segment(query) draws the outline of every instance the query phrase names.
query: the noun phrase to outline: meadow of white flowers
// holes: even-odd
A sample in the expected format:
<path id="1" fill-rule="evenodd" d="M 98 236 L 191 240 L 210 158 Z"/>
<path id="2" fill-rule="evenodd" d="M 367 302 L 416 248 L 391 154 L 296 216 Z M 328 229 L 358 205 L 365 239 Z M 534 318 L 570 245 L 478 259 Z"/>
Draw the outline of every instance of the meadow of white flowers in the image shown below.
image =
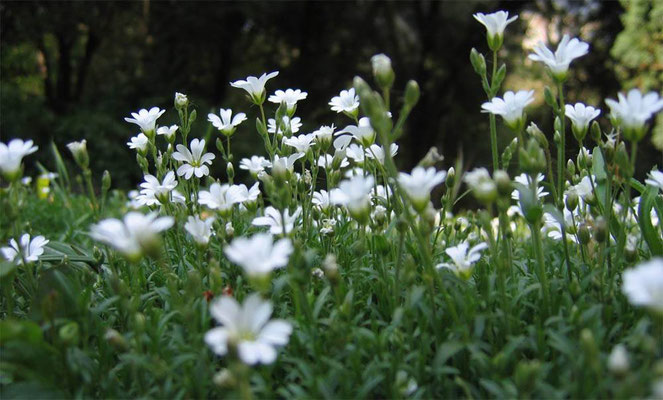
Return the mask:
<path id="1" fill-rule="evenodd" d="M 34 185 L 23 177 L 23 159 L 38 150 L 31 140 L 14 139 L 0 145 L 2 216 L 2 281 L 0 388 L 9 396 L 196 398 L 200 397 L 663 397 L 663 172 L 653 167 L 643 183 L 634 177 L 639 143 L 646 143 L 650 120 L 663 106 L 659 93 L 633 89 L 591 106 L 564 96 L 573 61 L 591 51 L 589 43 L 565 35 L 555 49 L 540 43 L 528 57 L 550 71 L 543 98 L 554 116 L 554 132 L 543 132 L 524 112 L 535 96 L 533 89 L 501 90 L 507 68 L 497 60 L 506 27 L 517 18 L 503 11 L 474 16 L 486 29 L 488 56 L 473 48 L 469 59 L 486 93 L 486 102 L 477 107 L 489 119 L 493 169 L 469 169 L 460 163 L 444 171 L 437 167 L 442 159 L 435 148 L 410 171 L 398 171 L 396 160 L 408 115 L 419 99 L 419 85 L 412 80 L 395 96 L 392 62 L 384 53 L 372 57 L 374 87 L 360 77 L 330 100 L 326 125 L 306 134 L 296 107 L 308 97 L 301 89 L 269 90 L 278 80 L 277 70 L 230 83 L 248 95 L 244 112 L 222 108 L 206 116 L 215 133 L 207 138 L 188 137 L 198 114 L 185 94 L 175 93 L 174 111 L 144 108 L 124 119 L 139 131 L 127 144 L 145 178 L 126 200 L 111 188 L 109 173 L 95 189 L 85 139 L 66 146 L 79 169 L 82 194 L 72 194 L 70 173 L 53 147 L 58 174 L 40 175 Z M 265 148 L 240 161 L 233 156 L 232 142 L 257 133 Z M 506 148 L 498 148 L 497 125 L 502 120 L 514 138 Z M 460 210 L 456 201 L 470 192 L 482 206 L 476 211 Z M 159 127 L 159 119 L 165 112 L 177 112 L 179 124 Z M 224 165 L 225 175 L 213 176 L 211 165 Z M 237 182 L 236 168 L 246 171 L 249 181 Z"/>

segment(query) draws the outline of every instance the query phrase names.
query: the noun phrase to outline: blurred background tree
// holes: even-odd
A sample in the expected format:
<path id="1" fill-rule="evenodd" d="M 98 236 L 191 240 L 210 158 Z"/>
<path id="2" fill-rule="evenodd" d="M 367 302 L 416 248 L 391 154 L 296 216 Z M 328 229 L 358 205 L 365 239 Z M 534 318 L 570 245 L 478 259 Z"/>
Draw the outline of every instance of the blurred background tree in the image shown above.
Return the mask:
<path id="1" fill-rule="evenodd" d="M 204 115 L 221 107 L 246 112 L 252 121 L 258 111 L 248 106 L 241 91 L 229 87 L 229 81 L 274 70 L 282 71 L 268 86 L 269 92 L 290 87 L 305 90 L 310 94 L 297 110 L 304 123 L 302 132 L 310 132 L 322 124 L 346 125 L 347 120 L 329 111 L 328 100 L 350 84 L 356 73 L 370 79 L 370 56 L 383 52 L 391 57 L 397 75 L 394 96 L 397 100 L 407 79 L 416 79 L 423 89 L 420 103 L 412 113 L 398 158 L 402 169 L 409 169 L 435 144 L 446 157 L 450 166 L 458 153 L 474 166 L 489 164 L 488 118 L 479 111 L 484 99 L 482 88 L 468 61 L 471 47 L 487 52 L 483 28 L 472 17 L 473 13 L 504 9 L 521 17 L 507 28 L 506 43 L 499 56 L 510 68 L 504 90 L 541 88 L 549 82 L 542 68 L 525 57 L 536 40 L 556 42 L 566 32 L 591 43 L 591 53 L 574 63 L 568 101 L 586 101 L 607 111 L 602 99 L 615 96 L 622 84 L 660 90 L 660 3 L 655 7 L 646 2 L 561 1 L 502 2 L 482 0 L 445 2 L 435 1 L 399 2 L 350 1 L 344 2 L 192 2 L 143 0 L 139 2 L 61 2 L 45 1 L 0 3 L 0 130 L 3 142 L 14 137 L 33 138 L 44 150 L 52 139 L 60 147 L 73 140 L 87 139 L 95 171 L 110 170 L 116 186 L 131 187 L 141 175 L 125 142 L 138 131 L 122 119 L 140 108 L 156 106 L 170 110 L 159 120 L 162 125 L 176 122 L 172 104 L 174 91 L 186 92 L 199 110 L 193 133 L 196 137 L 213 134 Z M 237 158 L 253 154 L 260 142 L 250 122 L 242 125 L 233 140 Z M 551 132 L 552 119 L 546 107 L 531 112 L 545 132 Z M 660 154 L 647 148 L 639 160 L 642 169 L 660 159 Z M 633 80 L 643 65 L 655 64 L 648 84 Z M 639 53 L 658 52 L 656 64 L 629 54 L 636 49 L 630 43 L 637 40 Z M 658 45 L 646 40 L 648 33 L 638 30 L 643 20 L 658 34 Z M 504 129 L 499 134 L 503 146 L 512 139 Z M 43 150 L 38 156 L 48 161 L 49 155 Z M 222 176 L 222 166 L 216 165 L 216 176 Z"/>

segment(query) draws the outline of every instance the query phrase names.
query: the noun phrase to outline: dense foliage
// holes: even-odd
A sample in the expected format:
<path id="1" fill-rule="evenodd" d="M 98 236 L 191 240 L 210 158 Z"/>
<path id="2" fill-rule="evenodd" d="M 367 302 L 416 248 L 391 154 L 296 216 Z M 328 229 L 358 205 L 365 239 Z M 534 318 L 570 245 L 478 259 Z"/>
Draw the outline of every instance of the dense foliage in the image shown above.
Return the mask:
<path id="1" fill-rule="evenodd" d="M 592 106 L 566 100 L 574 62 L 590 52 L 588 44 L 565 35 L 552 51 L 541 42 L 528 57 L 546 69 L 543 111 L 555 121 L 547 135 L 523 110 L 534 100 L 534 90 L 503 91 L 508 68 L 498 59 L 507 26 L 516 19 L 503 12 L 474 16 L 487 30 L 487 54 L 472 48 L 469 63 L 485 92 L 484 110 L 493 168 L 468 170 L 459 158 L 449 170 L 437 169 L 443 157 L 432 147 L 413 170 L 400 173 L 394 161 L 408 132 L 403 127 L 420 99 L 420 85 L 411 79 L 400 88 L 389 58 L 382 53 L 371 57 L 373 87 L 360 77 L 330 100 L 326 124 L 306 134 L 298 113 L 309 97 L 303 90 L 271 90 L 280 78 L 278 71 L 231 82 L 232 89 L 245 95 L 250 107 L 209 113 L 205 122 L 191 97 L 176 92 L 173 109 L 143 108 L 124 119 L 142 133 L 113 144 L 112 151 L 133 153 L 144 180 L 133 194 L 112 189 L 111 174 L 92 174 L 96 154 L 86 148 L 93 138 L 66 145 L 76 167 L 68 169 L 57 146 L 37 149 L 33 142 L 16 139 L 0 144 L 1 200 L 0 237 L 8 245 L 1 249 L 0 389 L 3 398 L 128 397 L 189 398 L 227 397 L 292 398 L 510 397 L 563 398 L 646 397 L 663 395 L 663 173 L 649 164 L 647 180 L 634 179 L 638 150 L 663 102 L 658 93 L 633 90 Z M 23 160 L 38 152 L 51 154 L 53 174 L 44 170 L 32 180 L 24 174 Z M 233 149 L 243 136 L 254 136 L 264 147 L 239 160 Z M 481 206 L 478 211 L 459 210 L 458 200 L 471 194 Z M 209 135 L 197 135 L 196 125 L 205 127 Z"/>

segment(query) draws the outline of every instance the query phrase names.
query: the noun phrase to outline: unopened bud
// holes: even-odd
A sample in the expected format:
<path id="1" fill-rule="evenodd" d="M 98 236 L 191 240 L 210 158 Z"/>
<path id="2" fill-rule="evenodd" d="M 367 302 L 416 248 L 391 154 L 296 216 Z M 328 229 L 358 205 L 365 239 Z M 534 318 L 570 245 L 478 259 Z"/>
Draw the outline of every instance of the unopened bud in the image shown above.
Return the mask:
<path id="1" fill-rule="evenodd" d="M 579 200 L 578 194 L 574 191 L 570 191 L 570 192 L 566 194 L 565 203 L 567 210 L 572 211 L 577 207 Z"/>
<path id="2" fill-rule="evenodd" d="M 102 177 L 102 183 L 101 188 L 104 193 L 108 191 L 110 189 L 111 185 L 111 175 L 108 170 L 104 170 Z"/>
<path id="3" fill-rule="evenodd" d="M 628 352 L 626 348 L 623 344 L 617 344 L 613 349 L 608 359 L 608 366 L 609 370 L 617 375 L 622 375 L 626 373 L 630 369 L 629 357 Z"/>
<path id="4" fill-rule="evenodd" d="M 391 63 L 391 59 L 384 54 L 377 54 L 372 57 L 371 61 L 373 73 L 375 79 L 378 84 L 378 86 L 384 90 L 390 89 L 393 84 L 395 76 Z"/>
<path id="5" fill-rule="evenodd" d="M 323 267 L 325 274 L 332 284 L 338 283 L 339 273 L 339 267 L 336 260 L 336 255 L 329 253 L 325 258 L 323 262 Z"/>
<path id="6" fill-rule="evenodd" d="M 69 322 L 61 327 L 59 330 L 59 336 L 62 341 L 67 345 L 77 345 L 79 338 L 79 325 L 75 322 Z"/>
<path id="7" fill-rule="evenodd" d="M 228 162 L 226 168 L 227 175 L 229 180 L 230 180 L 234 179 L 235 173 L 234 168 L 232 162 Z"/>
<path id="8" fill-rule="evenodd" d="M 594 227 L 594 236 L 595 240 L 599 243 L 603 243 L 607 239 L 608 233 L 608 229 L 606 221 L 603 217 L 598 217 L 595 222 Z"/>
<path id="9" fill-rule="evenodd" d="M 104 335 L 104 339 L 112 346 L 117 350 L 122 352 L 128 350 L 128 345 L 126 339 L 117 331 L 113 329 L 108 329 Z"/>
<path id="10" fill-rule="evenodd" d="M 410 109 L 416 105 L 419 100 L 420 96 L 420 89 L 418 84 L 415 80 L 411 80 L 407 82 L 405 90 L 405 105 Z"/>
<path id="11" fill-rule="evenodd" d="M 445 184 L 447 188 L 451 188 L 454 186 L 456 178 L 456 174 L 455 169 L 454 167 L 450 167 L 447 172 L 447 175 L 445 180 Z"/>
<path id="12" fill-rule="evenodd" d="M 513 189 L 512 183 L 510 178 L 507 172 L 503 170 L 498 170 L 493 173 L 494 179 L 496 183 L 499 195 L 507 197 L 510 196 Z"/>
<path id="13" fill-rule="evenodd" d="M 184 109 L 188 106 L 188 97 L 184 94 L 177 92 L 175 94 L 174 100 L 174 104 L 175 108 L 179 110 Z"/>

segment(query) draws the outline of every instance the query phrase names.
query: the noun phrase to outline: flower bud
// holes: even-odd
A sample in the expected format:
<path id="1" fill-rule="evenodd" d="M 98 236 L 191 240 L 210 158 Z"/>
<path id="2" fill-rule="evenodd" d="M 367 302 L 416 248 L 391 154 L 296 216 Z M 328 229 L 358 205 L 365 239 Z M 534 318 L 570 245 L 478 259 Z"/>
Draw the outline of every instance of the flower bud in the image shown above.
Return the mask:
<path id="1" fill-rule="evenodd" d="M 519 161 L 521 166 L 524 171 L 533 176 L 540 172 L 544 172 L 546 168 L 546 158 L 544 152 L 541 148 L 536 140 L 530 137 L 526 147 L 521 147 L 519 154 Z"/>
<path id="2" fill-rule="evenodd" d="M 79 142 L 74 141 L 66 145 L 72 154 L 73 157 L 78 166 L 83 169 L 87 169 L 89 165 L 89 156 L 87 150 L 86 144 L 86 140 L 84 139 Z"/>
<path id="3" fill-rule="evenodd" d="M 574 161 L 570 159 L 568 160 L 567 161 L 567 173 L 572 176 L 575 175 L 576 171 L 575 164 L 572 162 Z"/>
<path id="4" fill-rule="evenodd" d="M 588 244 L 590 240 L 590 233 L 589 229 L 586 224 L 583 223 L 579 225 L 577 234 L 579 242 L 584 245 Z"/>
<path id="5" fill-rule="evenodd" d="M 454 167 L 450 167 L 447 172 L 447 175 L 445 179 L 445 185 L 449 188 L 453 188 L 456 178 L 456 174 L 455 169 Z"/>
<path id="6" fill-rule="evenodd" d="M 225 368 L 216 373 L 213 378 L 213 382 L 217 387 L 226 389 L 235 387 L 237 383 L 236 379 L 232 372 L 229 369 Z"/>
<path id="7" fill-rule="evenodd" d="M 77 345 L 79 338 L 79 327 L 77 323 L 72 321 L 62 326 L 59 330 L 59 336 L 63 343 L 67 345 Z"/>
<path id="8" fill-rule="evenodd" d="M 390 89 L 393 84 L 395 76 L 394 71 L 393 71 L 390 58 L 384 54 L 377 54 L 372 57 L 371 61 L 373 73 L 375 79 L 381 89 L 386 90 Z"/>
<path id="9" fill-rule="evenodd" d="M 235 232 L 234 228 L 231 222 L 227 222 L 225 226 L 225 231 L 227 240 L 232 240 L 234 236 Z"/>
<path id="10" fill-rule="evenodd" d="M 104 170 L 102 177 L 102 183 L 101 185 L 102 193 L 105 193 L 110 189 L 111 185 L 111 175 L 108 170 Z"/>
<path id="11" fill-rule="evenodd" d="M 228 162 L 226 167 L 226 171 L 228 178 L 228 179 L 232 181 L 234 179 L 235 173 L 234 168 L 232 162 Z"/>
<path id="12" fill-rule="evenodd" d="M 484 56 L 480 53 L 473 47 L 470 54 L 470 60 L 473 67 L 475 71 L 478 75 L 482 77 L 486 75 L 486 64 Z"/>
<path id="13" fill-rule="evenodd" d="M 499 194 L 504 197 L 509 197 L 513 189 L 512 183 L 510 178 L 507 172 L 503 170 L 498 170 L 493 173 L 494 179 L 496 183 Z"/>
<path id="14" fill-rule="evenodd" d="M 337 284 L 339 277 L 339 267 L 336 261 L 335 255 L 330 253 L 325 258 L 323 262 L 323 269 L 325 274 L 332 284 Z"/>
<path id="15" fill-rule="evenodd" d="M 104 339 L 113 347 L 117 350 L 123 352 L 128 350 L 128 344 L 125 338 L 117 331 L 113 329 L 108 329 L 104 335 Z"/>
<path id="16" fill-rule="evenodd" d="M 174 105 L 176 109 L 180 110 L 185 109 L 188 105 L 188 99 L 187 95 L 177 92 L 176 91 L 174 98 Z"/>
<path id="17" fill-rule="evenodd" d="M 599 243 L 603 243 L 607 239 L 608 233 L 608 229 L 606 221 L 603 217 L 599 216 L 596 220 L 594 226 L 594 236 L 595 240 Z"/>
<path id="18" fill-rule="evenodd" d="M 628 352 L 626 348 L 623 344 L 619 344 L 614 347 L 609 356 L 608 361 L 608 367 L 610 371 L 617 375 L 622 375 L 627 373 L 630 367 L 629 358 Z"/>
<path id="19" fill-rule="evenodd" d="M 567 210 L 572 212 L 577 207 L 579 200 L 578 194 L 574 191 L 569 191 L 571 192 L 568 192 L 565 199 L 565 203 Z"/>
<path id="20" fill-rule="evenodd" d="M 413 80 L 409 80 L 406 85 L 405 91 L 404 102 L 406 108 L 409 109 L 413 108 L 419 100 L 420 96 L 420 90 L 419 86 L 417 82 Z"/>

